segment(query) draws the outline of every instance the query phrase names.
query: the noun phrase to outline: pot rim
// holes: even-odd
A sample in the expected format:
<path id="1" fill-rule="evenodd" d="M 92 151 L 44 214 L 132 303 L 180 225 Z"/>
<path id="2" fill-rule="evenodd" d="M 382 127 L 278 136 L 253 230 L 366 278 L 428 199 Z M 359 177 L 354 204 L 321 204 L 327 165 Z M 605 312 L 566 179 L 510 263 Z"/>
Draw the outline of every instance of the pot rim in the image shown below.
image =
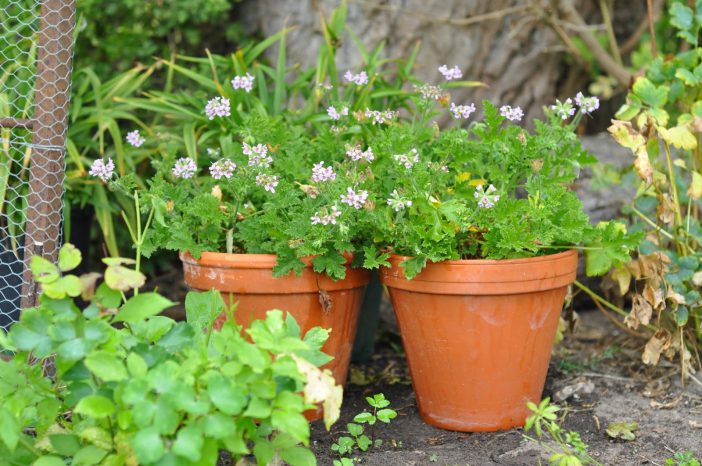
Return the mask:
<path id="1" fill-rule="evenodd" d="M 212 267 L 225 268 L 232 267 L 236 268 L 240 267 L 247 268 L 273 268 L 277 263 L 278 256 L 274 254 L 229 253 L 215 252 L 206 251 L 202 252 L 200 259 L 196 259 L 187 251 L 181 251 L 178 256 L 183 263 L 204 267 Z M 305 265 L 305 267 L 311 267 L 314 256 L 307 256 L 300 259 Z M 352 253 L 345 253 L 346 261 L 345 265 L 350 265 L 354 256 Z"/>
<path id="2" fill-rule="evenodd" d="M 574 248 L 557 253 L 539 256 L 509 259 L 469 259 L 447 260 L 436 262 L 427 262 L 427 266 L 432 265 L 452 265 L 456 266 L 477 265 L 496 266 L 542 262 L 562 260 L 565 257 L 578 254 L 578 250 Z M 389 261 L 400 263 L 413 257 L 397 254 L 391 254 Z"/>

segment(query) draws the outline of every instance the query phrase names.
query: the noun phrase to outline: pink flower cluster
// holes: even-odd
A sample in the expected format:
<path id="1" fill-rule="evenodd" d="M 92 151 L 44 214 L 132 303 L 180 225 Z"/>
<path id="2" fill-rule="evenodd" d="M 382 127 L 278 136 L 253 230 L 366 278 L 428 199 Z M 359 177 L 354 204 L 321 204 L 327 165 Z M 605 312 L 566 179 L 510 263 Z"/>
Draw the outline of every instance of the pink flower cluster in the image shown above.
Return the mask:
<path id="1" fill-rule="evenodd" d="M 255 166 L 261 168 L 266 168 L 270 166 L 272 162 L 272 157 L 268 153 L 268 147 L 264 144 L 259 144 L 252 146 L 243 141 L 242 148 L 243 154 L 249 156 L 248 165 L 251 166 Z"/>
<path id="2" fill-rule="evenodd" d="M 357 209 L 361 209 L 365 204 L 367 200 L 369 195 L 368 191 L 364 190 L 359 190 L 357 193 L 353 188 L 349 187 L 347 189 L 347 193 L 341 195 L 341 202 Z"/>
<path id="3" fill-rule="evenodd" d="M 427 84 L 423 84 L 422 86 L 415 86 L 415 90 L 419 92 L 423 99 L 430 100 L 439 100 L 443 94 L 442 89 L 438 86 L 431 85 Z"/>
<path id="4" fill-rule="evenodd" d="M 387 204 L 391 206 L 396 212 L 398 212 L 408 207 L 412 206 L 412 200 L 401 197 L 397 190 L 395 188 L 390 195 L 391 197 L 387 199 Z"/>
<path id="5" fill-rule="evenodd" d="M 368 76 L 366 72 L 362 71 L 358 74 L 354 74 L 349 70 L 343 75 L 347 82 L 352 82 L 357 85 L 364 85 L 368 84 Z"/>
<path id="6" fill-rule="evenodd" d="M 456 65 L 452 68 L 448 68 L 448 66 L 444 64 L 439 67 L 438 70 L 444 77 L 447 80 L 461 79 L 463 75 L 460 69 Z"/>
<path id="7" fill-rule="evenodd" d="M 312 174 L 312 181 L 319 182 L 332 181 L 336 179 L 336 174 L 331 166 L 326 168 L 324 165 L 325 161 L 322 161 L 313 165 Z"/>
<path id="8" fill-rule="evenodd" d="M 598 109 L 600 104 L 599 99 L 595 96 L 585 97 L 582 92 L 578 92 L 574 100 L 577 106 L 578 105 L 583 113 L 589 114 L 593 112 Z"/>
<path id="9" fill-rule="evenodd" d="M 493 207 L 498 202 L 500 198 L 500 194 L 492 194 L 497 191 L 495 187 L 491 184 L 484 190 L 482 185 L 478 185 L 474 193 L 474 197 L 478 199 L 478 207 L 488 209 Z"/>
<path id="10" fill-rule="evenodd" d="M 206 105 L 205 109 L 205 113 L 208 119 L 212 120 L 216 117 L 226 117 L 230 116 L 231 112 L 230 107 L 230 100 L 224 97 L 219 96 L 210 100 Z"/>
<path id="11" fill-rule="evenodd" d="M 236 164 L 232 161 L 228 159 L 220 159 L 210 165 L 209 170 L 212 177 L 216 180 L 223 178 L 231 179 L 236 168 Z"/>
<path id="12" fill-rule="evenodd" d="M 145 142 L 145 138 L 141 136 L 139 130 L 133 130 L 135 131 L 128 132 L 126 136 L 126 141 L 131 145 L 134 147 L 140 147 Z"/>
<path id="13" fill-rule="evenodd" d="M 329 117 L 333 120 L 338 120 L 343 116 L 347 116 L 349 112 L 349 108 L 345 106 L 340 109 L 340 111 L 339 111 L 333 106 L 331 106 L 327 108 L 327 113 Z"/>
<path id="14" fill-rule="evenodd" d="M 500 114 L 505 118 L 511 121 L 521 121 L 524 115 L 523 111 L 520 107 L 516 107 L 512 108 L 511 106 L 507 105 L 503 105 L 500 109 Z"/>
<path id="15" fill-rule="evenodd" d="M 397 116 L 397 112 L 390 110 L 381 111 L 373 110 L 366 108 L 363 114 L 366 118 L 372 119 L 373 125 L 380 124 L 384 124 L 393 119 Z"/>
<path id="16" fill-rule="evenodd" d="M 326 225 L 330 224 L 335 225 L 338 217 L 342 214 L 338 209 L 336 205 L 333 205 L 329 211 L 325 207 L 320 214 L 318 210 L 310 219 L 312 224 L 315 225 L 317 224 Z"/>
<path id="17" fill-rule="evenodd" d="M 247 93 L 251 92 L 255 78 L 247 72 L 244 76 L 235 76 L 231 81 L 232 86 L 235 90 L 240 89 L 244 89 Z"/>
<path id="18" fill-rule="evenodd" d="M 360 145 L 355 146 L 347 149 L 346 154 L 351 160 L 356 161 L 364 160 L 370 163 L 375 159 L 372 149 L 369 147 L 364 151 L 362 151 Z"/>
<path id="19" fill-rule="evenodd" d="M 104 182 L 109 181 L 113 175 L 115 167 L 114 163 L 111 158 L 107 158 L 107 163 L 102 159 L 96 159 L 93 163 L 89 171 L 89 175 L 94 176 L 100 178 Z"/>
<path id="20" fill-rule="evenodd" d="M 417 149 L 412 148 L 409 153 L 405 154 L 397 154 L 393 155 L 393 159 L 403 165 L 404 165 L 407 170 L 410 170 L 414 164 L 419 162 L 419 155 Z"/>
<path id="21" fill-rule="evenodd" d="M 279 185 L 279 180 L 277 176 L 260 173 L 255 177 L 256 184 L 263 187 L 265 191 L 267 191 L 271 193 L 275 193 L 275 188 Z"/>
<path id="22" fill-rule="evenodd" d="M 453 115 L 454 119 L 465 119 L 469 118 L 471 114 L 475 112 L 476 109 L 474 104 L 472 103 L 468 105 L 456 105 L 453 101 L 450 105 L 450 110 Z"/>
<path id="23" fill-rule="evenodd" d="M 194 160 L 188 157 L 184 157 L 177 160 L 174 165 L 172 169 L 172 173 L 175 178 L 179 178 L 188 179 L 193 177 L 197 170 L 197 166 Z"/>

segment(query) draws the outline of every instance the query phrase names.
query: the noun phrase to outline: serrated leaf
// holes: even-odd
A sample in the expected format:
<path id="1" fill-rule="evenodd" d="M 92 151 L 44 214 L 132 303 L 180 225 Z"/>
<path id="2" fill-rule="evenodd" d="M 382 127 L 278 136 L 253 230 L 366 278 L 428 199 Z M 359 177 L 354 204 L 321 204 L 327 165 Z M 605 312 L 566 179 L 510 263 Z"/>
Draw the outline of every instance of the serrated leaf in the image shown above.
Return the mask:
<path id="1" fill-rule="evenodd" d="M 653 108 L 663 107 L 667 102 L 669 88 L 666 86 L 655 86 L 646 76 L 637 78 L 632 87 L 632 92 L 644 103 Z"/>
<path id="2" fill-rule="evenodd" d="M 106 350 L 98 350 L 88 354 L 84 363 L 93 374 L 99 378 L 107 382 L 125 380 L 128 376 L 127 370 L 122 360 L 113 353 Z"/>
<path id="3" fill-rule="evenodd" d="M 693 133 L 689 130 L 687 126 L 676 126 L 668 129 L 664 128 L 659 128 L 659 133 L 664 140 L 675 147 L 685 150 L 691 150 L 697 147 L 697 139 Z"/>
<path id="4" fill-rule="evenodd" d="M 71 275 L 67 275 L 52 282 L 42 284 L 42 292 L 52 299 L 62 299 L 67 296 L 74 297 L 80 296 L 83 291 L 83 283 L 78 276 Z"/>

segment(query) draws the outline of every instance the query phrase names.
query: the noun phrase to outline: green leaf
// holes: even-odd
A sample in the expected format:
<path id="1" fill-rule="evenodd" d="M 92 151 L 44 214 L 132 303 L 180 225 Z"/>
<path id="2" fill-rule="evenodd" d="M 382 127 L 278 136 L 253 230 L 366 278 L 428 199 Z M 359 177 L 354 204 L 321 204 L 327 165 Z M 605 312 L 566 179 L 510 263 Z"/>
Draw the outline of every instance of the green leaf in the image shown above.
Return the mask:
<path id="1" fill-rule="evenodd" d="M 256 419 L 265 419 L 271 415 L 271 404 L 268 400 L 264 400 L 258 397 L 253 397 L 250 401 L 248 405 L 246 410 L 243 415 L 249 417 Z"/>
<path id="2" fill-rule="evenodd" d="M 688 32 L 693 26 L 694 22 L 694 14 L 691 8 L 680 2 L 676 2 L 671 5 L 669 12 L 670 16 L 670 23 L 677 28 Z"/>
<path id="3" fill-rule="evenodd" d="M 88 445 L 83 448 L 76 453 L 70 466 L 91 466 L 101 464 L 101 462 L 108 452 L 93 445 Z"/>
<path id="4" fill-rule="evenodd" d="M 139 288 L 145 284 L 146 278 L 142 273 L 136 271 L 120 265 L 115 265 L 107 267 L 105 274 L 105 282 L 107 286 L 115 290 L 124 291 L 124 292 Z"/>
<path id="5" fill-rule="evenodd" d="M 697 137 L 691 132 L 687 126 L 676 126 L 668 129 L 664 128 L 659 128 L 658 130 L 664 140 L 675 147 L 685 150 L 691 150 L 697 148 Z"/>
<path id="6" fill-rule="evenodd" d="M 30 258 L 30 267 L 35 281 L 39 283 L 52 283 L 60 277 L 60 273 L 56 265 L 40 256 L 35 255 Z"/>
<path id="7" fill-rule="evenodd" d="M 616 423 L 611 423 L 607 426 L 606 431 L 607 435 L 613 438 L 617 439 L 621 439 L 629 441 L 632 441 L 636 439 L 634 432 L 638 430 L 639 426 L 637 422 L 614 422 Z"/>
<path id="8" fill-rule="evenodd" d="M 157 345 L 168 351 L 173 352 L 178 351 L 184 348 L 192 345 L 194 334 L 193 328 L 185 322 L 179 322 L 170 329 L 157 343 Z"/>
<path id="9" fill-rule="evenodd" d="M 677 326 L 683 327 L 687 324 L 689 317 L 689 309 L 685 306 L 678 306 L 675 312 L 675 319 Z"/>
<path id="10" fill-rule="evenodd" d="M 18 443 L 21 434 L 21 430 L 17 420 L 12 413 L 3 407 L 4 408 L 0 408 L 0 438 L 10 451 L 10 452 L 14 451 Z"/>
<path id="11" fill-rule="evenodd" d="M 150 292 L 140 294 L 131 298 L 124 304 L 115 317 L 114 322 L 136 323 L 144 320 L 159 313 L 175 304 L 171 301 L 157 293 Z"/>
<path id="12" fill-rule="evenodd" d="M 67 275 L 49 283 L 44 283 L 42 286 L 43 293 L 50 298 L 55 299 L 62 299 L 67 296 L 74 297 L 81 295 L 84 286 L 82 281 L 77 276 L 71 275 Z"/>
<path id="13" fill-rule="evenodd" d="M 219 413 L 214 413 L 207 416 L 204 421 L 205 434 L 210 437 L 221 439 L 228 437 L 232 437 L 236 435 L 237 429 L 236 424 L 232 417 Z"/>
<path id="14" fill-rule="evenodd" d="M 82 259 L 82 255 L 80 251 L 76 247 L 71 244 L 64 244 L 59 251 L 58 264 L 58 268 L 63 272 L 67 272 L 74 269 L 81 263 Z"/>
<path id="15" fill-rule="evenodd" d="M 222 313 L 226 306 L 222 298 L 221 293 L 215 290 L 211 290 L 207 292 L 199 292 L 191 291 L 186 295 L 185 304 L 187 322 L 193 326 L 196 330 L 201 332 L 211 328 L 215 319 Z"/>
<path id="16" fill-rule="evenodd" d="M 187 426 L 179 430 L 175 441 L 172 447 L 172 451 L 178 455 L 186 458 L 194 462 L 198 461 L 201 456 L 201 452 L 203 444 L 203 438 L 200 429 L 192 425 L 187 425 Z"/>
<path id="17" fill-rule="evenodd" d="M 22 351 L 33 351 L 36 357 L 41 358 L 48 356 L 52 351 L 52 341 L 48 333 L 50 318 L 48 310 L 40 308 L 31 308 L 23 311 L 20 321 L 11 327 L 10 334 L 10 340 L 16 348 Z"/>
<path id="18" fill-rule="evenodd" d="M 285 449 L 280 452 L 281 457 L 285 462 L 291 466 L 316 466 L 317 463 L 315 455 L 308 449 L 303 447 L 294 447 Z"/>
<path id="19" fill-rule="evenodd" d="M 111 416 L 115 411 L 115 405 L 110 399 L 100 395 L 88 395 L 80 400 L 75 407 L 74 412 L 93 418 L 99 419 Z"/>
<path id="20" fill-rule="evenodd" d="M 154 463 L 163 457 L 165 453 L 165 447 L 163 441 L 155 427 L 149 427 L 136 433 L 130 442 L 140 464 L 149 464 Z"/>
<path id="21" fill-rule="evenodd" d="M 113 353 L 106 350 L 97 350 L 89 354 L 85 360 L 85 364 L 92 373 L 99 378 L 107 382 L 125 380 L 128 376 L 127 370 L 122 360 Z"/>
<path id="22" fill-rule="evenodd" d="M 76 454 L 81 447 L 80 439 L 76 435 L 68 434 L 56 434 L 49 436 L 50 443 L 56 452 L 63 456 L 67 456 L 71 457 Z"/>
<path id="23" fill-rule="evenodd" d="M 372 443 L 369 437 L 365 435 L 360 435 L 356 440 L 358 446 L 361 451 L 367 451 L 371 444 Z"/>
<path id="24" fill-rule="evenodd" d="M 129 372 L 133 377 L 143 377 L 147 374 L 148 368 L 147 364 L 141 356 L 136 353 L 130 353 L 127 358 L 126 361 Z"/>
<path id="25" fill-rule="evenodd" d="M 289 435 L 305 445 L 307 445 L 309 441 L 309 424 L 305 417 L 300 413 L 275 409 L 271 416 L 271 425 L 280 431 Z"/>
<path id="26" fill-rule="evenodd" d="M 646 104 L 653 108 L 662 107 L 667 103 L 667 99 L 669 88 L 666 86 L 656 86 L 648 79 L 644 77 L 637 78 L 632 87 L 632 92 Z"/>
<path id="27" fill-rule="evenodd" d="M 353 423 L 348 423 L 347 426 L 348 433 L 356 437 L 362 434 L 364 429 L 361 425 Z"/>
<path id="28" fill-rule="evenodd" d="M 392 419 L 396 418 L 397 414 L 394 410 L 385 408 L 387 409 L 381 409 L 376 413 L 377 419 L 385 423 L 389 423 Z"/>
<path id="29" fill-rule="evenodd" d="M 225 414 L 232 415 L 240 414 L 247 404 L 247 398 L 245 394 L 229 380 L 216 371 L 211 371 L 206 374 L 204 378 L 207 382 L 207 390 L 210 397 L 215 406 Z"/>
<path id="30" fill-rule="evenodd" d="M 43 456 L 37 459 L 31 466 L 65 466 L 65 462 L 60 458 L 56 456 L 51 455 L 49 456 Z"/>

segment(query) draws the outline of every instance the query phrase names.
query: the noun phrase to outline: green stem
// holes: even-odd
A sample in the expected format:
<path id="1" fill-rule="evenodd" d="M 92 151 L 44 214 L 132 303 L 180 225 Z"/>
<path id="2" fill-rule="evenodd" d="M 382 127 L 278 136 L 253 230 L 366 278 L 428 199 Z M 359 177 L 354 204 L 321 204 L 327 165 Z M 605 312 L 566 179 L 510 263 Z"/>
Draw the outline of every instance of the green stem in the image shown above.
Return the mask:
<path id="1" fill-rule="evenodd" d="M 669 239 L 674 239 L 673 235 L 662 228 L 650 219 L 647 216 L 632 205 L 631 208 L 634 213 L 650 226 L 656 230 L 657 232 L 661 233 Z"/>
<path id="2" fill-rule="evenodd" d="M 619 49 L 616 37 L 613 29 L 611 17 L 609 9 L 606 0 L 600 0 L 599 3 L 600 8 L 604 24 L 605 24 L 609 45 L 610 43 L 611 52 L 614 59 L 619 65 L 622 65 L 622 58 Z"/>
<path id="3" fill-rule="evenodd" d="M 589 288 L 577 280 L 574 283 L 574 285 L 584 292 L 590 297 L 611 310 L 625 317 L 629 314 L 626 311 L 611 303 L 597 294 Z"/>

